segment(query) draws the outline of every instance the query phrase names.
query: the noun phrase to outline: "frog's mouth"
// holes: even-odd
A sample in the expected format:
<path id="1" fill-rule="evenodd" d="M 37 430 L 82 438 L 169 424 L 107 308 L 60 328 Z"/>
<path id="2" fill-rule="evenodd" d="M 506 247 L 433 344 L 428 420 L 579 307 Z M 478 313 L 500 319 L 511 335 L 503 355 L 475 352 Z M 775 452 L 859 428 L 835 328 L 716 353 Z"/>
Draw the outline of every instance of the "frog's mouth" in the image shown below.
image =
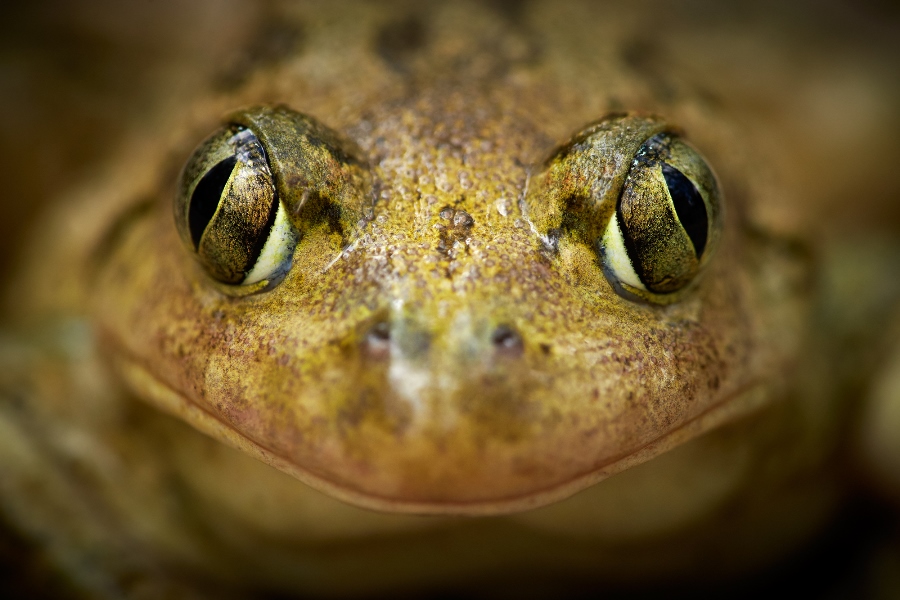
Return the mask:
<path id="1" fill-rule="evenodd" d="M 548 486 L 547 479 L 539 474 L 532 489 L 516 489 L 512 494 L 498 488 L 494 495 L 484 495 L 476 499 L 461 499 L 454 496 L 422 498 L 366 490 L 319 470 L 314 470 L 256 440 L 176 390 L 136 360 L 120 355 L 114 362 L 127 384 L 143 398 L 164 411 L 192 424 L 198 430 L 294 477 L 310 487 L 347 503 L 380 512 L 430 515 L 494 515 L 514 513 L 539 507 L 560 501 L 615 474 L 645 462 L 703 433 L 755 412 L 768 404 L 771 390 L 761 383 L 750 384 L 722 396 L 707 410 L 631 451 L 608 459 L 590 470 L 574 473 L 567 477 L 556 477 Z"/>

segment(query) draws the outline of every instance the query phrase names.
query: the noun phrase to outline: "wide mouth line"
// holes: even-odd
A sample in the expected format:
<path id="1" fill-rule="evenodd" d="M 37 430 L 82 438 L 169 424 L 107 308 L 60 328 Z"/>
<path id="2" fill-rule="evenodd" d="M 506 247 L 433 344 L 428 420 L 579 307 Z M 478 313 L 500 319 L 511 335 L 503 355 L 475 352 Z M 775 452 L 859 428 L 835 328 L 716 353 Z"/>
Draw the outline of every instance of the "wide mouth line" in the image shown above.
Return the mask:
<path id="1" fill-rule="evenodd" d="M 511 496 L 501 496 L 488 500 L 456 501 L 408 501 L 369 492 L 336 482 L 324 475 L 298 464 L 267 445 L 249 436 L 222 419 L 203 405 L 194 401 L 169 384 L 142 361 L 124 349 L 123 345 L 115 344 L 123 353 L 114 358 L 123 363 L 125 379 L 151 380 L 168 395 L 164 409 L 183 420 L 189 414 L 197 418 L 188 423 L 195 428 L 221 441 L 224 436 L 228 444 L 296 478 L 306 485 L 350 504 L 382 512 L 404 514 L 437 515 L 499 515 L 519 512 L 547 505 L 564 499 L 610 476 L 647 461 L 719 424 L 729 421 L 759 408 L 766 403 L 756 400 L 749 407 L 730 415 L 721 409 L 729 406 L 732 400 L 763 388 L 761 380 L 754 380 L 725 396 L 691 419 L 636 448 L 612 457 L 603 464 L 574 475 L 565 480 L 522 494 Z M 115 336 L 107 332 L 103 337 L 115 343 Z M 709 418 L 712 424 L 705 428 L 702 422 Z M 136 370 L 140 372 L 130 378 L 128 371 Z"/>

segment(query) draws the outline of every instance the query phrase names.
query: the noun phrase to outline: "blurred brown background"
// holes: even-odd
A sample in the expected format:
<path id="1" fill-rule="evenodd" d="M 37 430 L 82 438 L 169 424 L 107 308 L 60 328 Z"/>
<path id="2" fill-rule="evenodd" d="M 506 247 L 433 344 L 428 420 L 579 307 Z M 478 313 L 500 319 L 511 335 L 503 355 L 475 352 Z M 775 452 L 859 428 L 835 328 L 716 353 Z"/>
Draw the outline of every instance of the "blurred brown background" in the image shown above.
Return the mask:
<path id="1" fill-rule="evenodd" d="M 239 0 L 141 0 L 126 2 L 119 0 L 41 0 L 4 6 L 0 24 L 0 150 L 4 187 L 0 200 L 0 275 L 6 280 L 13 269 L 25 231 L 39 222 L 40 211 L 60 192 L 85 177 L 116 149 L 125 135 L 153 135 L 167 111 L 176 110 L 246 56 L 247 45 L 266 17 L 267 3 L 250 3 Z M 900 2 L 889 0 L 800 0 L 789 2 L 768 0 L 733 2 L 693 1 L 680 4 L 706 27 L 753 27 L 767 35 L 797 39 L 797 51 L 785 59 L 821 63 L 826 80 L 831 67 L 844 74 L 864 70 L 868 77 L 900 78 Z M 900 545 L 896 517 L 877 501 L 861 495 L 812 548 L 791 562 L 742 587 L 741 597 L 802 584 L 805 597 L 835 598 L 886 597 L 900 590 Z M 0 582 L 0 590 L 26 591 L 33 597 L 56 597 L 61 588 L 43 581 L 46 574 L 29 556 L 30 545 L 8 534 L 0 538 L 0 581 L 16 581 L 8 586 Z M 879 184 L 878 192 L 895 200 L 878 218 L 892 220 L 900 230 L 900 178 L 896 176 L 892 185 Z M 896 112 L 886 125 L 884 136 L 898 137 Z M 486 0 L 493 4 L 516 4 L 499 0 Z"/>

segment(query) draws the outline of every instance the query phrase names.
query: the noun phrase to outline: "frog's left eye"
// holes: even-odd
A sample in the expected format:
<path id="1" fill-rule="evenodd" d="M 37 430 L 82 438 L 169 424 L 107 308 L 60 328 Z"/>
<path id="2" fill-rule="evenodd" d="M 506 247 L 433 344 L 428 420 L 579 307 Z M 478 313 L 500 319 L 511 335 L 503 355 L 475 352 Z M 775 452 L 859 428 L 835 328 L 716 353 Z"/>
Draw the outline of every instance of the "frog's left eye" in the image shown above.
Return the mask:
<path id="1" fill-rule="evenodd" d="M 720 228 L 720 200 L 715 178 L 704 160 L 691 146 L 672 134 L 660 133 L 645 141 L 633 159 L 615 209 L 603 235 L 601 246 L 606 274 L 618 288 L 629 294 L 655 301 L 666 302 L 666 296 L 682 289 L 694 279 L 707 261 L 718 237 Z"/>
<path id="2" fill-rule="evenodd" d="M 287 270 L 298 237 L 279 199 L 266 153 L 256 135 L 246 128 L 234 126 L 222 129 L 209 138 L 194 152 L 182 175 L 182 187 L 176 206 L 176 220 L 185 242 L 193 248 L 202 264 L 213 278 L 227 284 L 250 284 L 274 277 Z"/>
<path id="3" fill-rule="evenodd" d="M 282 277 L 290 268 L 295 248 L 302 237 L 322 227 L 337 240 L 338 249 L 370 211 L 373 197 L 368 170 L 358 156 L 357 148 L 311 117 L 280 106 L 259 106 L 238 111 L 229 117 L 230 124 L 213 134 L 196 149 L 184 168 L 174 208 L 176 225 L 183 241 L 192 250 L 209 275 L 219 282 L 242 287 L 238 293 L 268 286 Z"/>

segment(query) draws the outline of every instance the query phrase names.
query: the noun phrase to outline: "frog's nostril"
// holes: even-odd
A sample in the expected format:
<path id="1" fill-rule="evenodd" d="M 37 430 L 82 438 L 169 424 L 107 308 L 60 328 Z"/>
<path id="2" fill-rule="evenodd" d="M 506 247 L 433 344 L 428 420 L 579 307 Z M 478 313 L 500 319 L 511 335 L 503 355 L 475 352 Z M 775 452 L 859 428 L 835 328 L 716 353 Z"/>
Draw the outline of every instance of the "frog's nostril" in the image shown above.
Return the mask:
<path id="1" fill-rule="evenodd" d="M 497 352 L 505 356 L 516 357 L 520 356 L 524 350 L 524 345 L 520 334 L 514 329 L 507 325 L 500 325 L 493 333 L 491 337 L 491 341 Z"/>
<path id="2" fill-rule="evenodd" d="M 391 332 L 390 326 L 387 322 L 377 322 L 367 333 L 363 341 L 363 348 L 366 354 L 373 358 L 386 358 L 390 353 Z"/>

